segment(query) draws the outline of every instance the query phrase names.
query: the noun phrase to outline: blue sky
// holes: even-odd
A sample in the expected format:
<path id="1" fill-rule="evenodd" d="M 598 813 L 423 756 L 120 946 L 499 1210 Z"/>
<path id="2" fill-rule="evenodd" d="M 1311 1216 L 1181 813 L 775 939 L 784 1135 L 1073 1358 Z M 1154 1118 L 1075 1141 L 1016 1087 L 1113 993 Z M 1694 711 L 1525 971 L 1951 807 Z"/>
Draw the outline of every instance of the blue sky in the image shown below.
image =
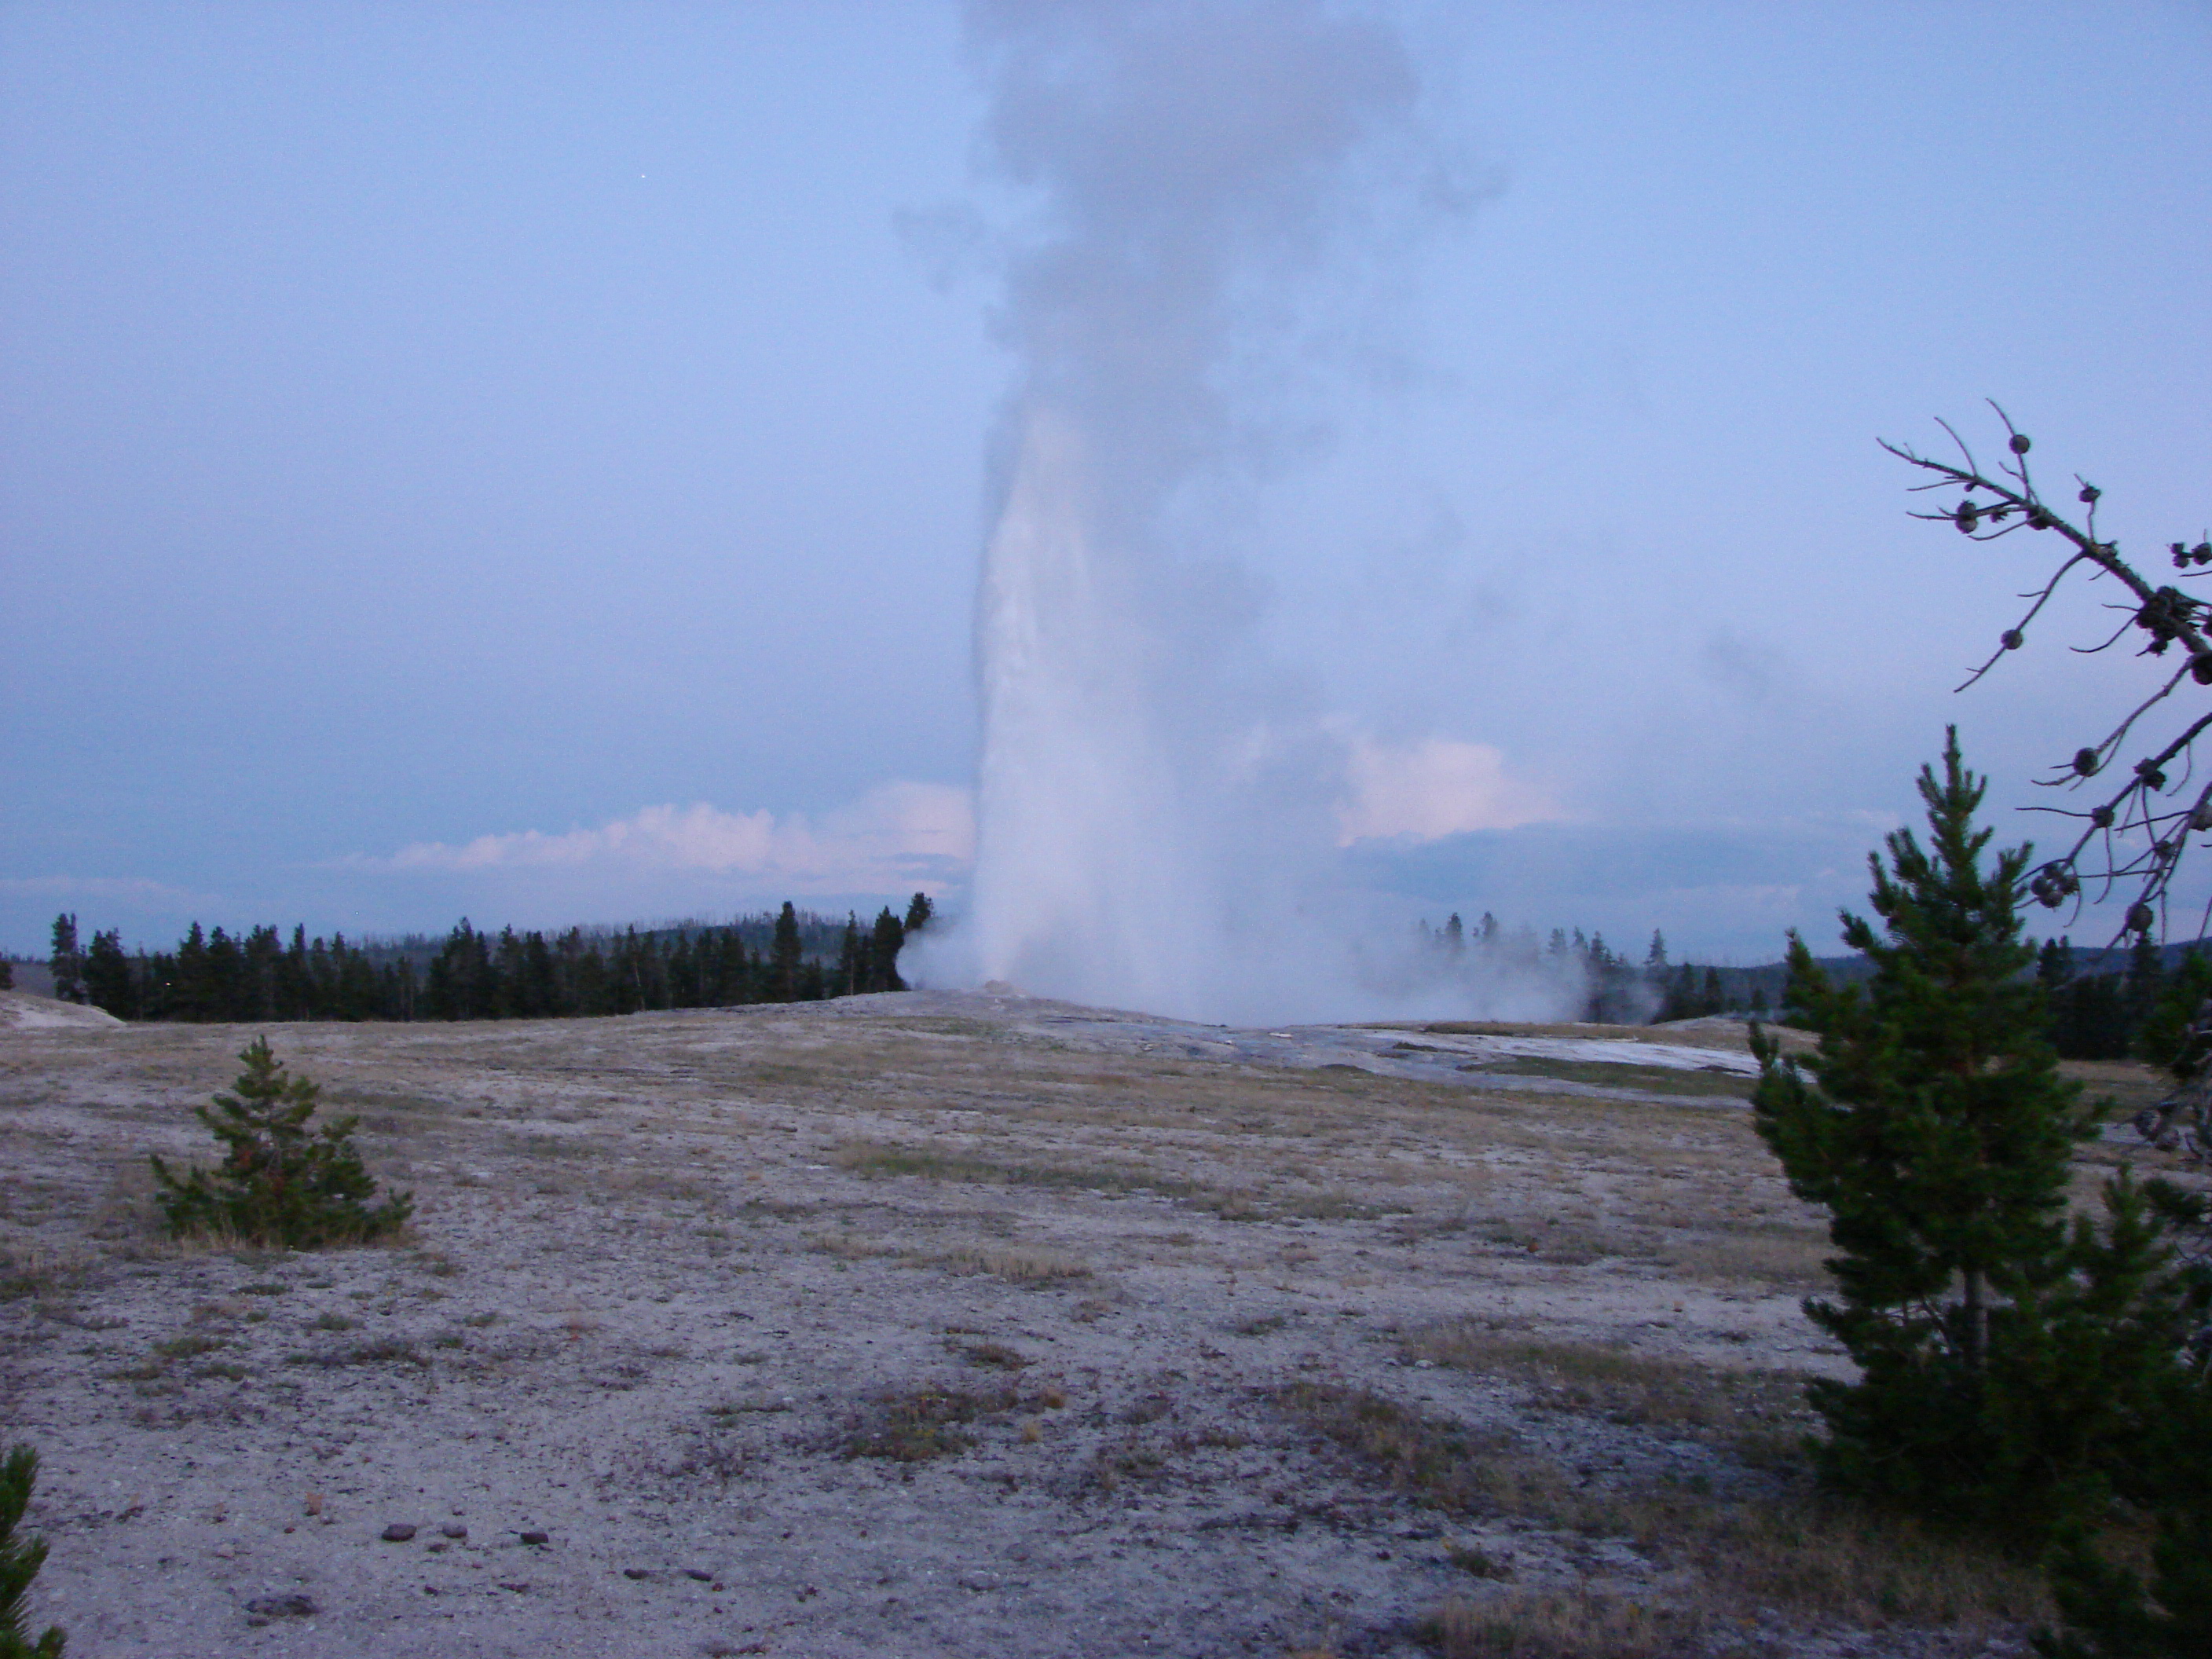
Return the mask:
<path id="1" fill-rule="evenodd" d="M 724 912 L 791 896 L 836 909 L 927 885 L 958 902 L 977 730 L 970 621 L 1012 378 L 994 239 L 1031 205 L 981 159 L 988 88 L 957 7 L 18 4 L 0 19 L 0 947 L 36 951 L 57 908 L 151 943 L 198 919 L 376 932 Z M 1938 415 L 1986 438 L 1993 396 L 2035 434 L 2037 458 L 2105 488 L 2104 525 L 2131 551 L 2205 532 L 2212 356 L 2212 13 L 2202 6 L 1384 7 L 1419 76 L 1419 127 L 1449 192 L 1349 240 L 1296 295 L 1295 344 L 1239 368 L 1255 453 L 1211 480 L 1206 509 L 1237 624 L 1279 692 L 1363 757 L 1343 817 L 1349 866 L 1407 914 L 1456 908 L 1757 961 L 1862 891 L 1864 850 L 1911 807 L 1911 777 L 1952 720 L 2008 807 L 2143 682 L 2143 664 L 2065 653 L 2100 629 L 2094 594 L 2079 594 L 1991 681 L 1952 696 L 2038 568 L 2025 538 L 1983 549 L 1905 518 L 1905 475 L 1875 438 L 1934 441 Z"/>

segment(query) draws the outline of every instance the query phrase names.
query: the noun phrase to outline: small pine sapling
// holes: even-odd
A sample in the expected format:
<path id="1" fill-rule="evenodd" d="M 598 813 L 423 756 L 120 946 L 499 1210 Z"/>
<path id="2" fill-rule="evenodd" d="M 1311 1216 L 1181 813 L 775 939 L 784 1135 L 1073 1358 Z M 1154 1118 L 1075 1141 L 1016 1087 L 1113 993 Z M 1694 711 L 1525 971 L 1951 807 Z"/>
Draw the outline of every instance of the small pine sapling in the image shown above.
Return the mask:
<path id="1" fill-rule="evenodd" d="M 35 1480 L 37 1459 L 34 1450 L 26 1444 L 10 1449 L 0 1462 L 0 1659 L 62 1659 L 65 1638 L 60 1627 L 50 1627 L 33 1641 L 26 1629 L 22 1599 L 46 1556 L 48 1547 L 43 1539 L 17 1539 L 14 1534 L 27 1506 Z"/>
<path id="2" fill-rule="evenodd" d="M 2065 1206 L 2072 1149 L 2094 1127 L 2041 1036 L 2044 1009 L 2016 909 L 2030 849 L 2014 848 L 1982 861 L 1991 832 L 1973 823 L 1985 784 L 1965 768 L 1952 730 L 1941 776 L 1923 767 L 1917 786 L 1927 809 L 1930 845 L 1900 830 L 1871 858 L 1873 907 L 1883 927 L 1844 912 L 1844 941 L 1869 957 L 1875 971 L 1864 987 L 1835 985 L 1793 934 L 1786 1002 L 1820 1038 L 1818 1053 L 1801 1063 L 1755 1031 L 1762 1075 L 1754 1097 L 1755 1124 L 1800 1197 L 1828 1209 L 1838 1299 L 1808 1301 L 1808 1316 L 1844 1346 L 1862 1371 L 1857 1382 L 1815 1381 L 1808 1392 L 1831 1431 L 1817 1454 L 1829 1484 L 1921 1514 L 2039 1528 L 2049 1524 L 2076 1471 L 2035 1464 L 2008 1441 L 1996 1399 L 2043 1294 L 2067 1273 Z"/>
<path id="3" fill-rule="evenodd" d="M 233 1085 L 234 1095 L 214 1097 L 214 1109 L 196 1106 L 193 1112 L 228 1151 L 214 1170 L 194 1168 L 179 1176 L 157 1154 L 151 1157 L 159 1203 L 172 1233 L 226 1232 L 258 1243 L 297 1249 L 368 1242 L 397 1231 L 412 1213 L 411 1194 L 394 1194 L 371 1205 L 377 1187 L 349 1138 L 358 1119 L 343 1116 L 311 1131 L 307 1121 L 317 1109 L 319 1085 L 285 1072 L 261 1037 L 240 1055 L 246 1068 Z"/>

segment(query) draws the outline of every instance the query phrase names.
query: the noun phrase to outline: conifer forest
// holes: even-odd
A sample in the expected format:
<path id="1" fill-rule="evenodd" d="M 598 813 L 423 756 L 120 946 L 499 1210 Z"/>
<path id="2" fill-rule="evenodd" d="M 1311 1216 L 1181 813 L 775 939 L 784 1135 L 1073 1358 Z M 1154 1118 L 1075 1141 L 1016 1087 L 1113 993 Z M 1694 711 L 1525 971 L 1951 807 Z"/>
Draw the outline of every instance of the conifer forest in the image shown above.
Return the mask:
<path id="1" fill-rule="evenodd" d="M 850 915 L 841 921 L 793 905 L 716 925 L 696 921 L 547 933 L 502 927 L 495 936 L 463 919 L 445 937 L 356 941 L 260 925 L 237 934 L 194 923 L 173 951 L 125 951 L 118 930 L 97 931 L 81 946 L 74 915 L 56 918 L 52 959 L 55 994 L 131 1021 L 233 1022 L 463 1020 L 585 1017 L 794 1000 L 903 989 L 896 963 L 907 935 L 928 925 L 932 902 L 918 892 L 901 916 L 885 906 L 870 925 Z"/>

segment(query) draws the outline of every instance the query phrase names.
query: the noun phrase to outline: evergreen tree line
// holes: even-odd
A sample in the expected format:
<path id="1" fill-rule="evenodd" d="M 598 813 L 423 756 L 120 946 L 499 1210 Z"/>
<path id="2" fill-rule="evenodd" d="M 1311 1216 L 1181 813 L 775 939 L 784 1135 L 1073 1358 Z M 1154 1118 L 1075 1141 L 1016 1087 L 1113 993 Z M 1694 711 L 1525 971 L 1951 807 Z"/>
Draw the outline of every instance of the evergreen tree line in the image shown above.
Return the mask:
<path id="1" fill-rule="evenodd" d="M 1734 1013 L 1795 1024 L 1786 999 L 1790 969 L 1787 962 L 1746 967 L 1671 962 L 1662 932 L 1655 931 L 1641 962 L 1611 950 L 1601 934 L 1554 928 L 1545 940 L 1526 926 L 1507 930 L 1487 912 L 1470 928 L 1454 913 L 1441 928 L 1416 924 L 1423 944 L 1449 959 L 1489 957 L 1525 969 L 1578 972 L 1585 989 L 1581 1020 L 1636 1024 Z M 2063 936 L 2041 945 L 2032 972 L 2044 990 L 2044 1036 L 2062 1060 L 2160 1059 L 2146 1049 L 2146 1038 L 2172 987 L 2201 975 L 2212 981 L 2205 940 L 2160 946 L 2140 934 L 2130 949 L 2076 948 Z M 1819 958 L 1820 969 L 1841 985 L 1862 981 L 1873 969 L 1866 957 Z"/>
<path id="2" fill-rule="evenodd" d="M 2178 994 L 2185 997 L 2208 974 L 2203 941 L 2161 948 L 2139 935 L 2130 949 L 2076 951 L 2064 937 L 2044 944 L 2037 958 L 2036 977 L 2045 988 L 2050 1018 L 2045 1035 L 2061 1057 L 2071 1060 L 2163 1059 L 2154 1039 L 2162 1007 Z"/>
<path id="3" fill-rule="evenodd" d="M 886 906 L 869 925 L 850 913 L 842 922 L 783 903 L 780 911 L 739 917 L 725 925 L 691 922 L 647 929 L 482 932 L 464 917 L 445 938 L 350 942 L 341 934 L 311 939 L 296 925 L 288 940 L 270 925 L 234 934 L 194 922 L 173 951 L 125 951 L 117 929 L 96 933 L 82 946 L 74 914 L 56 918 L 52 959 L 55 995 L 136 1021 L 459 1020 L 575 1017 L 802 1000 L 906 988 L 896 963 L 908 936 L 928 926 L 934 910 L 927 896 L 915 893 L 902 916 Z"/>
<path id="4" fill-rule="evenodd" d="M 1583 1005 L 1576 1018 L 1594 1023 L 1641 1024 L 1729 1013 L 1765 1014 L 1787 972 L 1782 964 L 1749 969 L 1670 962 L 1662 932 L 1656 930 L 1641 962 L 1612 950 L 1601 933 L 1554 927 L 1544 939 L 1527 925 L 1507 930 L 1487 911 L 1470 928 L 1455 912 L 1440 929 L 1417 923 L 1418 936 L 1427 948 L 1453 964 L 1471 961 L 1583 987 Z"/>

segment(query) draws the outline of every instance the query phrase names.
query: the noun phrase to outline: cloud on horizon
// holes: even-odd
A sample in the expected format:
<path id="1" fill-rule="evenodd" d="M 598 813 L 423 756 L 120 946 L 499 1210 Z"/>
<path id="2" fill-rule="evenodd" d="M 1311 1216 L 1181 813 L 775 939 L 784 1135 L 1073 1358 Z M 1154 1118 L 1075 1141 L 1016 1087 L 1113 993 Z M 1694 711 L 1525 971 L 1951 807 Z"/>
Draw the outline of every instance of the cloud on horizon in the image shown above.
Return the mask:
<path id="1" fill-rule="evenodd" d="M 802 812 L 729 811 L 705 803 L 653 805 L 592 828 L 488 833 L 461 843 L 413 842 L 388 855 L 356 855 L 339 861 L 339 867 L 392 874 L 463 876 L 498 872 L 627 872 L 759 878 L 799 896 L 924 887 L 935 890 L 965 878 L 973 862 L 975 838 L 973 790 L 963 786 L 896 780 L 872 788 L 855 801 L 816 817 Z M 1433 737 L 1396 746 L 1348 732 L 1344 738 L 1346 796 L 1338 815 L 1340 846 L 1383 837 L 1424 842 L 1471 831 L 1510 830 L 1565 817 L 1549 791 L 1510 771 L 1502 751 L 1493 746 Z"/>
<path id="2" fill-rule="evenodd" d="M 964 876 L 975 848 L 971 791 L 949 785 L 896 781 L 873 788 L 856 801 L 814 819 L 804 813 L 728 812 L 702 803 L 651 805 L 594 828 L 551 834 L 534 830 L 483 835 L 465 843 L 417 842 L 386 857 L 358 857 L 344 861 L 350 867 L 398 874 L 520 873 L 700 875 L 755 879 L 798 896 L 941 887 Z"/>
<path id="3" fill-rule="evenodd" d="M 1361 841 L 1400 838 L 1425 842 L 1468 832 L 1512 830 L 1533 823 L 1560 821 L 1567 817 L 1548 788 L 1509 772 L 1503 750 L 1492 745 L 1431 737 L 1407 744 L 1389 745 L 1357 732 L 1347 735 L 1346 777 L 1350 793 L 1338 815 L 1340 848 Z"/>

